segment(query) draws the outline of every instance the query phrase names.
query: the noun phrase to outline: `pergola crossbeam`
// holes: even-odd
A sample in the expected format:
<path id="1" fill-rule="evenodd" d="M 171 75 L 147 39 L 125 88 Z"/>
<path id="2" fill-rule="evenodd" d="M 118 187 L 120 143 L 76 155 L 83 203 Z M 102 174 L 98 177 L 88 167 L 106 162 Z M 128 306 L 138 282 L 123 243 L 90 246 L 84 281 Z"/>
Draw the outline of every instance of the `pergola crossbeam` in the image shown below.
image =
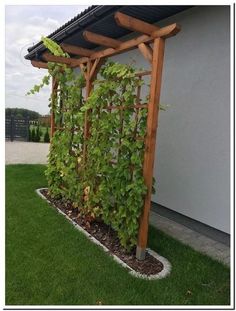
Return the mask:
<path id="1" fill-rule="evenodd" d="M 149 43 L 153 41 L 153 37 L 146 35 L 142 35 L 135 38 L 125 41 L 120 44 L 118 48 L 114 49 L 115 48 L 109 48 L 99 51 L 93 53 L 89 58 L 90 60 L 94 60 L 97 58 L 102 58 L 111 56 L 119 54 L 123 52 L 131 50 L 137 48 L 139 44 L 144 43 Z M 154 32 L 153 36 L 155 36 L 155 38 L 167 38 L 176 35 L 180 30 L 180 26 L 175 23 L 168 26 L 160 28 L 160 29 L 155 32 Z M 79 59 L 74 61 L 73 67 L 77 67 L 78 66 L 82 63 L 86 63 L 88 60 L 88 58 L 83 57 Z"/>
<path id="2" fill-rule="evenodd" d="M 33 67 L 39 68 L 42 69 L 40 68 L 44 69 L 48 69 L 48 64 L 45 62 L 39 61 L 31 60 L 31 63 Z"/>
<path id="3" fill-rule="evenodd" d="M 116 22 L 119 26 L 130 30 L 133 31 L 145 34 L 150 35 L 155 31 L 161 28 L 157 26 L 156 26 L 138 19 L 132 17 L 127 15 L 120 12 L 117 12 L 114 16 Z"/>
<path id="4" fill-rule="evenodd" d="M 70 66 L 73 66 L 75 63 L 76 59 L 63 57 L 59 56 L 52 55 L 52 54 L 48 52 L 44 52 L 42 56 L 44 60 L 45 60 L 49 62 L 54 62 L 59 63 L 66 64 Z"/>
<path id="5" fill-rule="evenodd" d="M 92 55 L 94 52 L 94 51 L 81 47 L 77 46 L 64 43 L 60 44 L 60 45 L 65 52 L 75 55 L 82 56 L 88 56 L 88 57 Z"/>
<path id="6" fill-rule="evenodd" d="M 118 40 L 105 36 L 92 32 L 88 31 L 84 31 L 83 34 L 83 36 L 85 40 L 90 42 L 96 44 L 103 46 L 114 48 L 118 48 L 122 42 Z"/>

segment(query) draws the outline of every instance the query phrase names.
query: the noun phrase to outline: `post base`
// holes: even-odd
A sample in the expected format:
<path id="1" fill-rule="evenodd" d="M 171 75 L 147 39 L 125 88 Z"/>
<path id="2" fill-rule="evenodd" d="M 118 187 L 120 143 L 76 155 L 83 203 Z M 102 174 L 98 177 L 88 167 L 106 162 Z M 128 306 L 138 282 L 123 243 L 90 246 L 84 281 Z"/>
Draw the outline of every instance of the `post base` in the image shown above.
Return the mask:
<path id="1" fill-rule="evenodd" d="M 142 248 L 138 246 L 136 248 L 136 258 L 139 260 L 145 260 L 146 254 L 146 248 Z"/>

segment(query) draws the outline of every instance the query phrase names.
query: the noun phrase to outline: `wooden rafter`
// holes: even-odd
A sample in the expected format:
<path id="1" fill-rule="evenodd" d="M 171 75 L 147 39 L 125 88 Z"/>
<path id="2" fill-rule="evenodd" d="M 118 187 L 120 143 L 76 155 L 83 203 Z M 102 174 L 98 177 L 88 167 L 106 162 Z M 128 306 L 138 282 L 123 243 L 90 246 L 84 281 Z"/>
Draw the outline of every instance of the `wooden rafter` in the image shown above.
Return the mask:
<path id="1" fill-rule="evenodd" d="M 43 53 L 43 58 L 47 61 L 67 64 L 71 67 L 74 68 L 86 63 L 90 60 L 90 61 L 95 60 L 98 58 L 103 58 L 119 54 L 123 52 L 131 50 L 136 48 L 142 43 L 148 44 L 153 41 L 153 37 L 158 38 L 167 38 L 176 35 L 180 30 L 180 26 L 175 23 L 164 27 L 163 27 L 152 33 L 152 37 L 147 35 L 142 35 L 133 39 L 131 39 L 121 43 L 117 48 L 109 48 L 99 51 L 94 52 L 88 57 L 83 57 L 79 59 L 72 58 L 68 58 L 55 56 L 47 52 Z M 46 67 L 41 67 L 44 68 Z"/>
<path id="2" fill-rule="evenodd" d="M 118 48 L 122 42 L 118 40 L 105 36 L 95 33 L 88 31 L 84 31 L 83 34 L 83 36 L 85 40 L 90 42 L 96 44 L 103 46 L 114 48 Z"/>
<path id="3" fill-rule="evenodd" d="M 153 38 L 160 38 L 164 39 L 169 38 L 176 35 L 181 29 L 180 25 L 179 25 L 175 23 L 165 27 L 161 28 L 160 29 L 153 32 L 152 35 Z"/>
<path id="4" fill-rule="evenodd" d="M 150 35 L 155 31 L 159 29 L 160 29 L 160 27 L 152 25 L 152 24 L 145 22 L 127 15 L 120 12 L 116 12 L 114 16 L 116 22 L 119 26 L 130 30 L 133 31 L 145 34 Z"/>
<path id="5" fill-rule="evenodd" d="M 80 56 L 84 56 L 88 57 L 92 55 L 93 53 L 93 51 L 88 49 L 77 46 L 66 44 L 67 43 L 64 43 L 60 44 L 60 45 L 64 51 L 71 54 Z"/>
<path id="6" fill-rule="evenodd" d="M 31 60 L 31 63 L 33 67 L 39 68 L 48 69 L 48 64 L 44 62 L 40 61 Z"/>
<path id="7" fill-rule="evenodd" d="M 131 50 L 137 48 L 137 46 L 141 43 L 149 43 L 153 41 L 153 37 L 151 37 L 147 35 L 142 35 L 140 36 L 126 41 L 121 43 L 119 47 L 115 49 L 113 48 L 109 48 L 99 51 L 93 53 L 89 58 L 91 60 L 93 60 L 97 58 L 102 58 L 111 56 L 119 54 L 123 52 Z M 180 30 L 180 26 L 175 23 L 168 26 L 161 28 L 154 33 L 155 38 L 167 38 L 176 35 Z M 88 59 L 84 57 L 77 60 L 76 59 L 73 66 L 72 64 L 72 67 L 76 67 L 80 65 L 81 63 L 85 63 L 89 60 Z"/>
<path id="8" fill-rule="evenodd" d="M 70 66 L 73 66 L 75 63 L 76 59 L 72 58 L 68 58 L 59 56 L 55 56 L 48 52 L 44 52 L 42 56 L 44 60 L 48 61 L 49 62 L 54 62 L 59 63 L 66 64 Z"/>

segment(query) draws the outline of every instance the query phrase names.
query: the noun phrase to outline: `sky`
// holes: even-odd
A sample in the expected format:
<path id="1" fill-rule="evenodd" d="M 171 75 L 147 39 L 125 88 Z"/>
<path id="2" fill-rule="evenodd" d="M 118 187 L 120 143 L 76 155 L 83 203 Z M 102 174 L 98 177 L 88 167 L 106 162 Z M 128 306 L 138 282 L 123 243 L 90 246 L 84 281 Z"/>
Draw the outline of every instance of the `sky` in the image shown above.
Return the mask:
<path id="1" fill-rule="evenodd" d="M 23 58 L 27 53 L 27 48 L 40 41 L 41 36 L 47 36 L 63 24 L 88 7 L 84 5 L 70 5 L 66 6 L 62 5 L 7 5 L 5 8 L 5 98 L 5 107 L 12 107 L 25 108 L 36 111 L 43 115 L 49 113 L 48 102 L 50 95 L 50 86 L 45 87 L 39 94 L 27 96 L 25 95 L 34 85 L 39 83 L 44 75 L 47 73 L 45 69 L 38 69 L 32 66 L 30 62 Z"/>

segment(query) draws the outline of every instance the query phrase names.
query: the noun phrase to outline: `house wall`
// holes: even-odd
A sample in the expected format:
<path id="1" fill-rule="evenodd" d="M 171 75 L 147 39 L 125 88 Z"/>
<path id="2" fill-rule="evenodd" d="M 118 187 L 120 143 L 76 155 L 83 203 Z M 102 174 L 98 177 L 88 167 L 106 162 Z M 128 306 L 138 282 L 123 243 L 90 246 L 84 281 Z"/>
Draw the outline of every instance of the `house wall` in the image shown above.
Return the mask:
<path id="1" fill-rule="evenodd" d="M 166 48 L 161 97 L 161 103 L 169 106 L 167 111 L 160 113 L 154 173 L 157 183 L 157 191 L 151 200 L 166 207 L 228 233 L 230 232 L 230 169 L 229 165 L 230 157 L 230 121 L 229 117 L 230 111 L 230 8 L 226 6 L 198 6 L 164 20 L 161 24 L 166 25 L 173 22 L 179 23 L 182 27 L 181 32 L 175 37 L 166 40 Z M 137 67 L 148 68 L 148 64 L 140 54 L 138 50 L 136 50 L 111 58 L 124 63 L 135 60 Z"/>

